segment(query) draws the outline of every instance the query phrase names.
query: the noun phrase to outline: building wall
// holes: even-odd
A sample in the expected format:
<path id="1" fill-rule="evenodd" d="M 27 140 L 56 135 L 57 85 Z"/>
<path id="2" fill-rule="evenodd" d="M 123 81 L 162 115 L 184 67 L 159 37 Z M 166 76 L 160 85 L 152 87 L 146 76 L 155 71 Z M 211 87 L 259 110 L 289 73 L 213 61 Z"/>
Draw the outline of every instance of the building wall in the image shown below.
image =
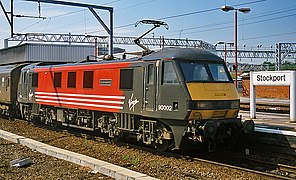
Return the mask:
<path id="1" fill-rule="evenodd" d="M 261 98 L 274 98 L 285 99 L 289 99 L 289 86 L 256 86 L 256 97 Z M 250 80 L 248 79 L 243 79 L 242 82 L 242 88 L 243 86 L 242 92 L 242 96 L 247 97 L 249 97 L 250 93 Z"/>

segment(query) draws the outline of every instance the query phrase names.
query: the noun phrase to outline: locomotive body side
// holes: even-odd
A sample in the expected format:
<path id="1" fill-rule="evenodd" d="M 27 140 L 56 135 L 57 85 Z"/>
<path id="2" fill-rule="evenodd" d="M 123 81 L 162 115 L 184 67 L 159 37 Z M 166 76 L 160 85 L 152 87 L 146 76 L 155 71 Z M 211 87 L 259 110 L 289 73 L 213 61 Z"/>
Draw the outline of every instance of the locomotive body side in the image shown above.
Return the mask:
<path id="1" fill-rule="evenodd" d="M 204 50 L 185 48 L 168 48 L 137 59 L 66 64 L 60 65 L 39 66 L 35 64 L 22 68 L 21 78 L 19 82 L 18 99 L 22 116 L 30 121 L 57 126 L 63 125 L 78 128 L 106 133 L 112 138 L 133 138 L 146 144 L 151 145 L 163 150 L 168 148 L 183 149 L 190 142 L 195 141 L 212 144 L 228 134 L 237 137 L 242 129 L 241 119 L 237 117 L 239 109 L 239 97 L 229 73 L 222 59 Z"/>

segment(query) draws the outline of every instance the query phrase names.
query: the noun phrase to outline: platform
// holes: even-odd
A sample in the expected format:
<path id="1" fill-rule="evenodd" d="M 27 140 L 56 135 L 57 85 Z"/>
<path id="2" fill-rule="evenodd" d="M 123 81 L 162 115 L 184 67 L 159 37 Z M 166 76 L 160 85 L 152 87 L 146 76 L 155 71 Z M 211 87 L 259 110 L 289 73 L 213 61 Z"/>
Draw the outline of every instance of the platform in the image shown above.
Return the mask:
<path id="1" fill-rule="evenodd" d="M 296 135 L 296 123 L 291 122 L 290 119 L 290 114 L 263 112 L 259 112 L 257 109 L 256 114 L 256 118 L 251 120 L 254 120 L 255 124 L 255 131 L 258 130 L 265 132 L 275 133 L 282 134 L 290 134 L 290 132 L 285 132 L 283 131 L 288 131 L 295 132 L 295 137 Z M 269 112 L 272 108 L 276 109 L 279 106 L 283 107 L 284 106 L 289 107 L 290 103 L 290 99 L 285 99 L 265 98 L 257 98 L 256 101 L 256 105 L 263 106 L 265 105 L 269 107 Z M 240 110 L 239 116 L 240 115 L 241 115 L 243 120 L 251 119 L 250 118 L 250 112 L 245 110 Z M 251 102 L 250 101 L 249 97 L 240 97 L 240 102 L 243 104 L 248 104 Z M 262 111 L 262 108 L 259 110 Z M 266 130 L 266 129 L 270 129 L 271 130 Z M 290 111 L 285 111 L 288 112 Z"/>
<path id="2" fill-rule="evenodd" d="M 256 112 L 256 118 L 252 119 L 255 123 L 255 131 L 262 132 L 279 134 L 292 136 L 296 136 L 296 123 L 294 123 L 290 122 L 289 118 L 289 114 L 270 113 L 264 112 Z M 241 119 L 246 120 L 250 119 L 250 112 L 248 111 L 243 111 L 241 110 L 239 114 L 243 118 Z"/>

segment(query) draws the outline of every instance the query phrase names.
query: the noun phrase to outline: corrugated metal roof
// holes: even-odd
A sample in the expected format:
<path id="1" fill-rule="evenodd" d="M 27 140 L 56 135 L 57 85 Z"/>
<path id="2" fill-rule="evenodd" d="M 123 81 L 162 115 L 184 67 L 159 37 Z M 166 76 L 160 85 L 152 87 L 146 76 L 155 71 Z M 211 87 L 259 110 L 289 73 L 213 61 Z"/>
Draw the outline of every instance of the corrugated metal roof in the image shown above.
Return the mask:
<path id="1" fill-rule="evenodd" d="M 24 62 L 78 62 L 82 60 L 85 60 L 87 56 L 92 56 L 95 54 L 95 50 L 94 46 L 90 45 L 76 45 L 46 44 L 21 44 L 23 45 L 14 46 L 0 50 L 0 64 L 6 64 Z"/>

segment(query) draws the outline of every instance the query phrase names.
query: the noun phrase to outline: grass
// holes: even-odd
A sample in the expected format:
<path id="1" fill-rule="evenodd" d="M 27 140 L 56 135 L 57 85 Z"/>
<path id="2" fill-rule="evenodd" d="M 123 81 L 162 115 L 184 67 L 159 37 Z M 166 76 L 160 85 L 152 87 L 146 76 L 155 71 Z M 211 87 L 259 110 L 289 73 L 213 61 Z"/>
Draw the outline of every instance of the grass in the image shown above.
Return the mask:
<path id="1" fill-rule="evenodd" d="M 137 166 L 140 162 L 140 161 L 137 157 L 131 156 L 127 154 L 126 154 L 122 156 L 122 158 L 124 161 L 128 161 L 129 162 L 135 166 Z"/>

